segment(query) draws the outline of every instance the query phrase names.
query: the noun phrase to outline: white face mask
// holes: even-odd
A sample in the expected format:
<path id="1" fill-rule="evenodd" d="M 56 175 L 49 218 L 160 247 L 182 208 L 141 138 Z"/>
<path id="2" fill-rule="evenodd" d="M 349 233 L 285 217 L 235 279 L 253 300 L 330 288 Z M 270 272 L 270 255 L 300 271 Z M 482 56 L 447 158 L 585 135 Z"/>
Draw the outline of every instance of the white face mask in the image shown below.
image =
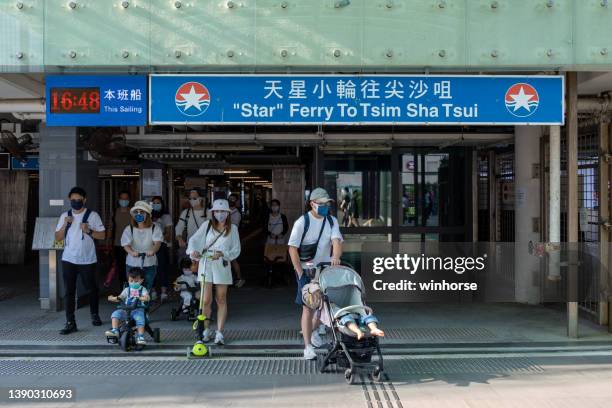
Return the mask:
<path id="1" fill-rule="evenodd" d="M 198 206 L 200 203 L 200 199 L 198 198 L 194 199 L 190 199 L 189 201 L 192 207 Z"/>
<path id="2" fill-rule="evenodd" d="M 276 213 L 277 212 L 279 211 L 279 207 L 277 206 L 271 206 L 271 210 Z"/>
<path id="3" fill-rule="evenodd" d="M 191 269 L 183 269 L 183 274 L 187 275 L 191 275 L 192 273 Z"/>
<path id="4" fill-rule="evenodd" d="M 213 215 L 218 222 L 222 223 L 226 220 L 228 215 L 227 212 L 223 211 L 217 211 L 213 213 Z"/>

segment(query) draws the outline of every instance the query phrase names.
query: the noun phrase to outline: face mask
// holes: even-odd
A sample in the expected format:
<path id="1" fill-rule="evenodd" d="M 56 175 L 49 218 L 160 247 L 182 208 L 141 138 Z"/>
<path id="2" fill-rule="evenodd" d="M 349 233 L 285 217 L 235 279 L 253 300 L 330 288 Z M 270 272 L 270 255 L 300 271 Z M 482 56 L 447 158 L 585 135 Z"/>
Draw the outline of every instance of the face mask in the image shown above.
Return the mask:
<path id="1" fill-rule="evenodd" d="M 141 283 L 137 282 L 134 282 L 129 284 L 130 289 L 137 290 L 139 290 L 141 287 Z"/>
<path id="2" fill-rule="evenodd" d="M 318 215 L 323 216 L 327 216 L 329 212 L 329 206 L 328 206 L 324 204 L 315 204 L 316 206 L 316 211 Z"/>
<path id="3" fill-rule="evenodd" d="M 141 223 L 145 221 L 146 217 L 144 214 L 136 214 L 135 213 L 134 218 L 137 223 Z"/>
<path id="4" fill-rule="evenodd" d="M 191 269 L 183 269 L 183 274 L 187 275 L 191 275 L 192 273 Z"/>
<path id="5" fill-rule="evenodd" d="M 200 199 L 190 199 L 189 201 L 191 206 L 194 207 L 198 205 L 199 205 L 200 201 Z"/>
<path id="6" fill-rule="evenodd" d="M 279 211 L 279 207 L 277 206 L 272 206 L 271 208 L 272 212 L 276 213 L 277 212 Z"/>
<path id="7" fill-rule="evenodd" d="M 119 200 L 119 205 L 121 208 L 125 208 L 129 206 L 129 200 Z"/>
<path id="8" fill-rule="evenodd" d="M 162 207 L 161 203 L 153 203 L 152 205 L 152 209 L 155 211 L 161 211 Z"/>
<path id="9" fill-rule="evenodd" d="M 223 211 L 218 211 L 220 212 L 214 212 L 214 214 L 213 214 L 216 220 L 221 223 L 225 222 L 225 221 L 227 218 L 227 212 Z"/>
<path id="10" fill-rule="evenodd" d="M 83 208 L 84 204 L 82 200 L 72 200 L 70 201 L 71 205 L 71 208 L 78 211 L 79 210 L 80 210 Z"/>

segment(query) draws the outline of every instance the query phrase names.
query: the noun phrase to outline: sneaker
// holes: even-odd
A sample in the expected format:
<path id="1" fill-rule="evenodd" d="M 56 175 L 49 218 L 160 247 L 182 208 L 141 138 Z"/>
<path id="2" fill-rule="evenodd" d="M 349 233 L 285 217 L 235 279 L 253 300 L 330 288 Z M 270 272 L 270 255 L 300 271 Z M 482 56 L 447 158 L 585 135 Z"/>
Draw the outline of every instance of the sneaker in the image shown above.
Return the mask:
<path id="1" fill-rule="evenodd" d="M 235 284 L 234 286 L 237 288 L 241 288 L 245 283 L 246 281 L 243 279 L 239 279 Z"/>
<path id="2" fill-rule="evenodd" d="M 61 335 L 66 335 L 77 331 L 77 329 L 76 322 L 72 321 L 73 322 L 66 322 L 65 326 L 60 332 Z"/>
<path id="3" fill-rule="evenodd" d="M 318 348 L 324 345 L 325 344 L 324 342 L 317 331 L 313 331 L 312 335 L 311 336 L 311 343 L 313 347 Z"/>
<path id="4" fill-rule="evenodd" d="M 150 296 L 151 294 L 151 301 L 156 301 L 157 299 L 157 292 L 155 291 L 151 291 Z"/>
<path id="5" fill-rule="evenodd" d="M 204 330 L 203 335 L 202 341 L 207 342 L 208 342 L 212 339 L 213 335 L 213 331 L 212 330 L 207 328 L 207 329 Z"/>
<path id="6" fill-rule="evenodd" d="M 111 329 L 106 331 L 105 334 L 108 337 L 118 337 L 119 335 L 119 331 L 117 328 L 113 328 Z"/>
<path id="7" fill-rule="evenodd" d="M 95 326 L 101 326 L 102 324 L 102 322 L 98 314 L 92 314 L 91 317 L 92 325 Z"/>
<path id="8" fill-rule="evenodd" d="M 305 360 L 312 360 L 317 358 L 317 355 L 313 346 L 309 344 L 305 347 L 303 356 Z"/>
<path id="9" fill-rule="evenodd" d="M 214 343 L 217 345 L 225 345 L 223 333 L 217 330 L 216 333 Z"/>
<path id="10" fill-rule="evenodd" d="M 162 292 L 160 298 L 160 300 L 163 304 L 163 302 L 167 301 L 168 297 L 168 294 L 166 292 Z"/>
<path id="11" fill-rule="evenodd" d="M 136 344 L 141 345 L 146 345 L 146 341 L 144 335 L 142 334 L 137 334 L 136 337 Z"/>

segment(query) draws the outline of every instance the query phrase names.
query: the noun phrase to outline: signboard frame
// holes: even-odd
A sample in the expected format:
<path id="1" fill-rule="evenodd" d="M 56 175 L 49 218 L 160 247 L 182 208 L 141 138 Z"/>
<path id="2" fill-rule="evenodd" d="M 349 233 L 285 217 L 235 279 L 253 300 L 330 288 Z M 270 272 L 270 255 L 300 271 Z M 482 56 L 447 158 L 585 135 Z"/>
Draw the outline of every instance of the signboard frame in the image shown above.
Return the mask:
<path id="1" fill-rule="evenodd" d="M 195 74 L 183 73 L 185 74 L 149 74 L 149 90 L 148 121 L 150 125 L 337 125 L 360 126 L 401 125 L 411 126 L 416 125 L 430 125 L 449 126 L 464 125 L 468 126 L 527 125 L 564 125 L 566 114 L 565 87 L 565 76 L 561 75 L 451 75 L 437 74 L 433 75 L 419 74 L 414 75 L 408 74 L 391 74 L 387 75 L 377 74 L 349 75 L 295 74 Z M 344 78 L 349 79 L 378 78 L 384 79 L 389 78 L 412 78 L 423 79 L 450 78 L 457 79 L 461 78 L 478 79 L 516 79 L 519 84 L 521 80 L 538 79 L 559 79 L 561 121 L 531 121 L 527 120 L 507 121 L 443 121 L 429 120 L 407 121 L 324 121 L 320 120 L 308 121 L 259 121 L 255 120 L 235 121 L 204 120 L 188 119 L 187 115 L 183 121 L 176 121 L 154 120 L 153 100 L 155 95 L 154 78 L 161 77 L 207 78 L 230 77 L 264 77 L 290 79 L 295 78 Z"/>

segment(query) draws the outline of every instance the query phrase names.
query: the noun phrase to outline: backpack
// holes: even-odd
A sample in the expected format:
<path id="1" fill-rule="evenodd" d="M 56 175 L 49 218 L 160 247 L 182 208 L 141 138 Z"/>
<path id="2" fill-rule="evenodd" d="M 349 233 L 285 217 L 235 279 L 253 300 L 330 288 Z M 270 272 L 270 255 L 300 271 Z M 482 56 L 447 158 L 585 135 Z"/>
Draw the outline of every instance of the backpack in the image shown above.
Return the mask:
<path id="1" fill-rule="evenodd" d="M 300 242 L 300 247 L 299 245 L 298 252 L 300 257 L 300 261 L 304 262 L 312 260 L 316 255 L 317 247 L 325 227 L 325 223 L 329 221 L 330 227 L 333 227 L 333 220 L 331 215 L 327 215 L 324 219 L 316 242 L 312 244 L 303 245 L 303 241 L 308 230 L 310 225 L 310 221 L 309 217 L 308 212 L 303 215 L 304 219 L 304 228 Z"/>
<path id="2" fill-rule="evenodd" d="M 83 224 L 87 223 L 92 211 L 91 209 L 86 209 L 82 222 L 82 224 Z M 68 231 L 71 226 L 72 223 L 68 223 L 65 229 L 64 236 L 64 243 L 66 240 L 66 236 L 67 238 Z M 68 210 L 67 217 L 71 217 L 72 219 L 73 215 L 72 210 Z M 84 235 L 82 232 L 82 240 L 84 239 Z"/>

